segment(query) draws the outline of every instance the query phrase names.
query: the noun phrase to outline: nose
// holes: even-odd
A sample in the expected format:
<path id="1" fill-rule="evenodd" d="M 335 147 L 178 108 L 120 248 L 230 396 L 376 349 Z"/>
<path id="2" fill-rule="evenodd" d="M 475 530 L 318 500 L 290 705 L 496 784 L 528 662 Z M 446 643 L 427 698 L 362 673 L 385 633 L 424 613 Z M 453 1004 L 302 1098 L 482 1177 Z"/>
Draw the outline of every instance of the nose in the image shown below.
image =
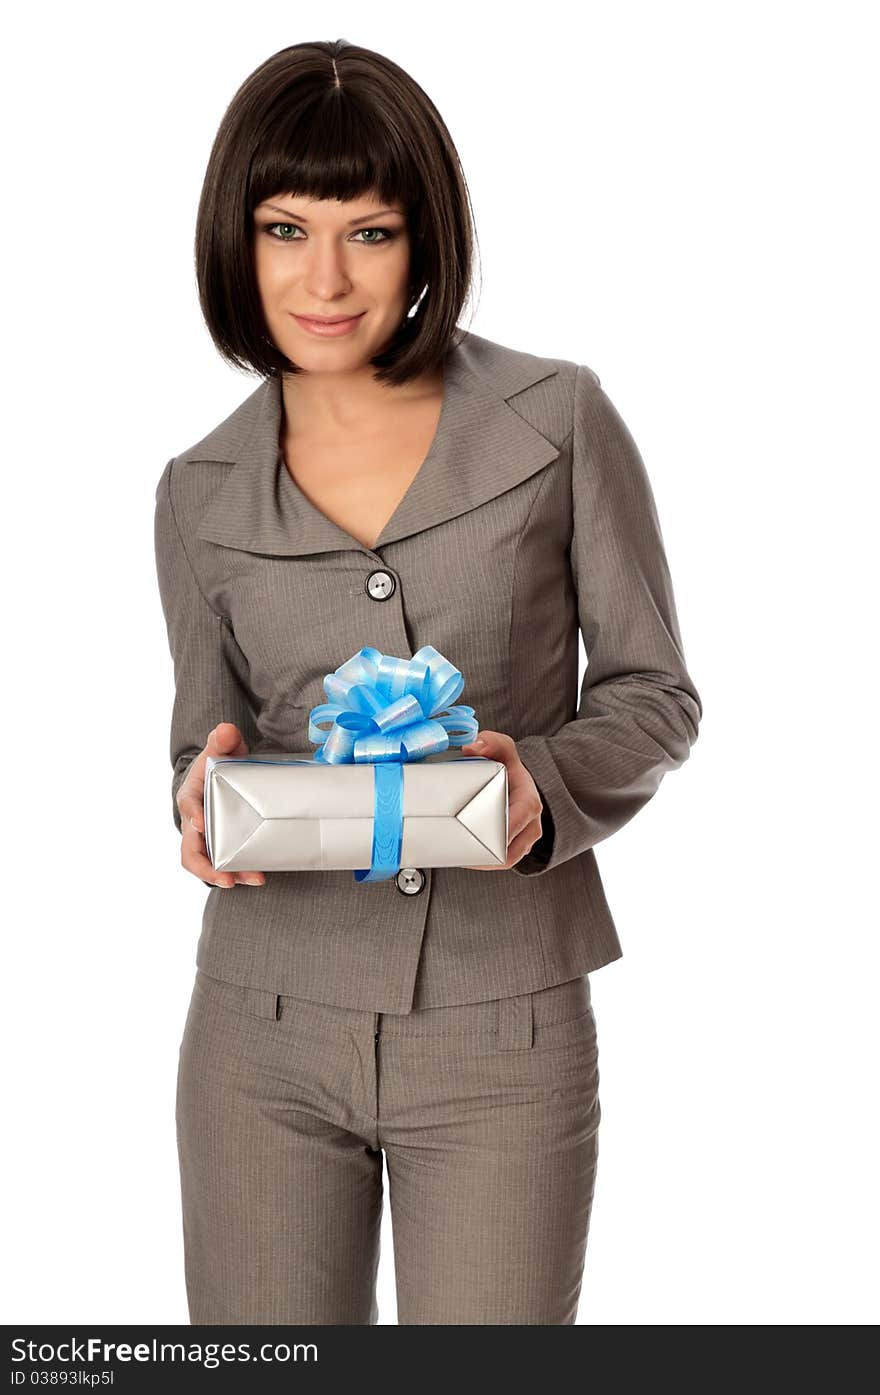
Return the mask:
<path id="1" fill-rule="evenodd" d="M 345 253 L 332 239 L 323 244 L 318 239 L 314 239 L 306 254 L 306 265 L 304 283 L 307 292 L 318 300 L 328 300 L 348 292 L 352 283 L 346 266 Z"/>

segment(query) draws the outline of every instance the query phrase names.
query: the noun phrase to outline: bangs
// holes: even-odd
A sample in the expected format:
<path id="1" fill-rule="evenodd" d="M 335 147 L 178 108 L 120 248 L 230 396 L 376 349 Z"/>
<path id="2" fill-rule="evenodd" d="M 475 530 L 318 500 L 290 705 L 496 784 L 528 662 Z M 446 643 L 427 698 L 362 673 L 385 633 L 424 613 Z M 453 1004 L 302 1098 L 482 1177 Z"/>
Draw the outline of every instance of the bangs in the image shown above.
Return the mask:
<path id="1" fill-rule="evenodd" d="M 408 209 L 417 203 L 425 183 L 419 179 L 415 160 L 395 124 L 383 120 L 374 106 L 363 106 L 345 88 L 335 88 L 315 95 L 314 99 L 292 112 L 282 109 L 254 153 L 246 195 L 249 212 L 268 199 L 279 194 L 310 199 L 348 201 L 373 194 L 385 203 L 399 201 Z"/>

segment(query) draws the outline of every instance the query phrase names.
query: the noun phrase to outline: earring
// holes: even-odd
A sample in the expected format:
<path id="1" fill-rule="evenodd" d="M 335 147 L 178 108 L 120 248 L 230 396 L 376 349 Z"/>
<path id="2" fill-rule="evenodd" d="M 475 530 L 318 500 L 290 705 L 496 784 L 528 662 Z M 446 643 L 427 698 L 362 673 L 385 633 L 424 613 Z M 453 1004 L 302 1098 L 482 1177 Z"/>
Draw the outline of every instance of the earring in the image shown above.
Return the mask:
<path id="1" fill-rule="evenodd" d="M 427 290 L 427 286 L 425 286 L 420 293 L 417 294 L 415 300 L 411 300 L 411 307 L 407 313 L 407 318 L 412 318 L 416 311 Z M 413 295 L 413 289 L 411 288 L 410 294 Z"/>

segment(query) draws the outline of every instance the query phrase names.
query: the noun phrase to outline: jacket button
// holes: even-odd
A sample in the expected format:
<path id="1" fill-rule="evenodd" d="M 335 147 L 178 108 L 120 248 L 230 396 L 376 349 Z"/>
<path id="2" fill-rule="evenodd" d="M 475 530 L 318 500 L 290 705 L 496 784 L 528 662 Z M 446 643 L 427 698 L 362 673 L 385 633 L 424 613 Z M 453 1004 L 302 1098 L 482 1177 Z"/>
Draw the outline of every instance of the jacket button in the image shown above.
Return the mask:
<path id="1" fill-rule="evenodd" d="M 402 893 L 408 895 L 418 894 L 424 887 L 426 880 L 425 874 L 421 869 L 412 867 L 403 867 L 398 872 L 395 878 L 398 890 Z"/>
<path id="2" fill-rule="evenodd" d="M 394 577 L 385 570 L 377 570 L 369 574 L 366 581 L 366 589 L 371 598 L 378 601 L 387 599 L 393 594 L 396 584 Z"/>

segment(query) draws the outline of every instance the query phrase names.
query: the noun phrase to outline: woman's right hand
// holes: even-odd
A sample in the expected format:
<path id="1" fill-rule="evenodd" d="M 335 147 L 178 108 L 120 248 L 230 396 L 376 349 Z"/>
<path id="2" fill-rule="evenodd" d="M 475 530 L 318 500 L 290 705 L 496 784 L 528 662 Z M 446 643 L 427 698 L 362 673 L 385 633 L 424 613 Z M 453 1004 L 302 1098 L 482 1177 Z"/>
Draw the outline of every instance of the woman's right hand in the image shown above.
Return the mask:
<path id="1" fill-rule="evenodd" d="M 265 885 L 265 875 L 261 872 L 235 871 L 223 872 L 215 870 L 207 854 L 204 824 L 204 791 L 206 760 L 209 755 L 240 757 L 248 755 L 248 748 L 237 727 L 231 723 L 220 723 L 209 736 L 207 745 L 192 763 L 178 791 L 177 803 L 181 818 L 182 841 L 181 846 L 181 862 L 183 867 L 204 882 L 221 887 L 233 887 L 237 882 L 249 885 Z"/>

